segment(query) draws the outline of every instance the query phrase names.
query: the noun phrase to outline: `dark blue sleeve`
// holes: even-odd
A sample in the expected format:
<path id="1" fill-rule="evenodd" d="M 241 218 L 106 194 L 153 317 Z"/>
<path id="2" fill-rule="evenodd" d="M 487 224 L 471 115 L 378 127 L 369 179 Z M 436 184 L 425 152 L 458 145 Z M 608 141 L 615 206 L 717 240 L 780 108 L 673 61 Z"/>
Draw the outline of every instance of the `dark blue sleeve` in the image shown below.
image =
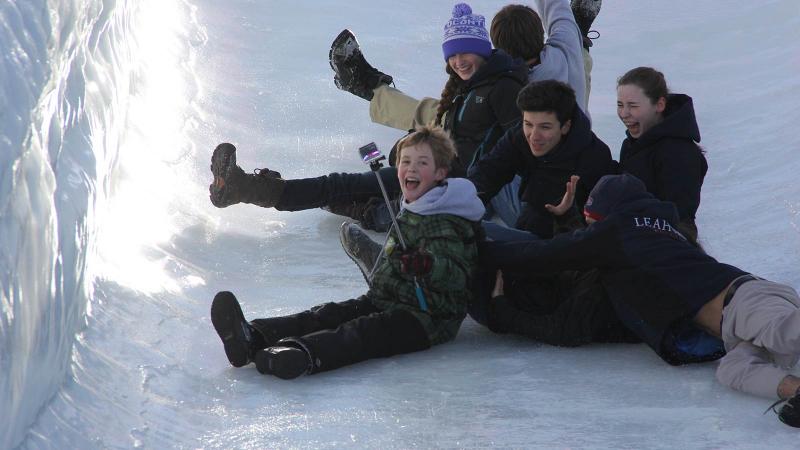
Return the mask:
<path id="1" fill-rule="evenodd" d="M 516 242 L 484 242 L 480 248 L 481 263 L 487 268 L 497 268 L 509 273 L 522 274 L 536 273 L 541 274 L 556 273 L 568 270 L 586 270 L 594 268 L 609 268 L 620 266 L 624 257 L 621 244 L 616 234 L 616 224 L 612 221 L 600 221 L 584 229 L 558 235 L 552 239 L 547 240 Z"/>
<path id="2" fill-rule="evenodd" d="M 470 169 L 468 177 L 475 185 L 479 195 L 483 201 L 487 202 L 496 195 L 501 188 L 510 182 L 524 163 L 513 147 L 512 140 L 515 133 L 520 132 L 520 126 L 516 126 L 507 132 L 495 145 L 490 152 L 477 161 Z"/>

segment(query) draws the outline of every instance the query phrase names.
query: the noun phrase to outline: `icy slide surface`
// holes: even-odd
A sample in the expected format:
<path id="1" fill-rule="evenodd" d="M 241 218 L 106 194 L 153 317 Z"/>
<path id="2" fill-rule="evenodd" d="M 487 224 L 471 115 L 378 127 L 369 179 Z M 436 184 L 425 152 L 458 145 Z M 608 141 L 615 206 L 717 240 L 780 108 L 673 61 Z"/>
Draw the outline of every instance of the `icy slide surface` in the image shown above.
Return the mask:
<path id="1" fill-rule="evenodd" d="M 216 448 L 335 447 L 690 448 L 795 448 L 798 434 L 763 412 L 769 401 L 733 392 L 714 381 L 714 364 L 670 368 L 642 345 L 595 345 L 574 349 L 553 348 L 516 337 L 495 335 L 467 319 L 457 340 L 426 352 L 370 362 L 290 382 L 260 376 L 254 368 L 232 369 L 227 362 L 208 315 L 210 300 L 219 289 L 235 291 L 248 318 L 292 313 L 322 302 L 348 299 L 364 291 L 363 279 L 338 245 L 338 218 L 319 210 L 285 213 L 248 206 L 214 209 L 207 200 L 209 152 L 219 141 L 237 144 L 240 164 L 248 169 L 267 166 L 291 178 L 363 169 L 354 150 L 372 140 L 386 150 L 401 133 L 369 122 L 367 103 L 334 87 L 326 58 L 330 42 L 345 26 L 355 31 L 370 62 L 393 76 L 398 87 L 414 96 L 437 96 L 445 80 L 440 47 L 441 27 L 450 14 L 451 2 L 270 2 L 251 0 L 13 0 L 0 4 L 0 448 Z M 797 119 L 800 114 L 800 5 L 794 0 L 752 2 L 627 0 L 606 2 L 593 27 L 602 33 L 592 49 L 594 64 L 590 105 L 596 133 L 616 151 L 625 134 L 615 112 L 615 78 L 634 66 L 651 65 L 664 71 L 672 89 L 693 96 L 710 168 L 698 217 L 702 243 L 714 257 L 800 289 L 800 196 Z M 504 3 L 474 0 L 472 9 L 490 18 Z"/>

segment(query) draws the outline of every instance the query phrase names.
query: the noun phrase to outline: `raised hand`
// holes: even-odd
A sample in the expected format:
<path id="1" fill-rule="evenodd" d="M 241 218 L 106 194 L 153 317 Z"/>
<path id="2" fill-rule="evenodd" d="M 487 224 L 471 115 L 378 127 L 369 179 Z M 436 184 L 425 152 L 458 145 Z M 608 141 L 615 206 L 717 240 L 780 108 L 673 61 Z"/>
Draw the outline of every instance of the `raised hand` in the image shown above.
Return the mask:
<path id="1" fill-rule="evenodd" d="M 571 209 L 574 203 L 576 187 L 580 177 L 576 175 L 572 175 L 566 185 L 566 191 L 560 203 L 556 207 L 550 204 L 546 204 L 545 207 L 550 213 L 557 216 L 561 216 Z"/>

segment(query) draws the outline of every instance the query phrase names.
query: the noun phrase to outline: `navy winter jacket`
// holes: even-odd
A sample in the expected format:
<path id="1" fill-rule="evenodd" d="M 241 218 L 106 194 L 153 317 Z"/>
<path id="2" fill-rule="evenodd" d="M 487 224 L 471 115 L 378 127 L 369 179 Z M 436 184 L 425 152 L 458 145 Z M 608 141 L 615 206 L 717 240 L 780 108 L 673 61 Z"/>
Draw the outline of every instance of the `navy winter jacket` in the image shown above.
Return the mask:
<path id="1" fill-rule="evenodd" d="M 543 238 L 548 238 L 554 235 L 555 220 L 552 214 L 543 207 L 547 203 L 557 205 L 562 198 L 571 175 L 580 175 L 580 180 L 576 191 L 575 206 L 581 211 L 588 194 L 601 177 L 615 171 L 609 148 L 591 130 L 589 119 L 576 107 L 571 120 L 571 128 L 560 144 L 546 155 L 538 158 L 533 155 L 523 133 L 521 124 L 508 131 L 488 154 L 479 160 L 470 170 L 468 177 L 476 186 L 480 197 L 486 202 L 517 175 L 522 178 L 519 194 L 524 204 L 518 222 L 514 224 L 515 228 L 529 231 Z"/>
<path id="2" fill-rule="evenodd" d="M 677 208 L 680 222 L 687 224 L 694 232 L 696 237 L 695 216 L 700 203 L 701 189 L 704 177 L 708 169 L 707 161 L 697 143 L 701 140 L 691 97 L 683 94 L 670 94 L 667 98 L 667 105 L 662 122 L 652 127 L 636 140 L 628 134 L 627 140 L 623 141 L 620 153 L 620 171 L 630 173 L 643 181 L 648 191 L 661 200 L 673 202 Z"/>
<path id="3" fill-rule="evenodd" d="M 692 319 L 701 307 L 716 296 L 732 281 L 745 273 L 738 268 L 718 262 L 690 243 L 675 227 L 678 217 L 673 204 L 657 200 L 643 191 L 637 198 L 629 198 L 617 205 L 607 217 L 583 230 L 561 234 L 550 240 L 527 242 L 486 242 L 481 247 L 482 262 L 488 267 L 497 267 L 510 274 L 550 273 L 571 270 L 600 269 L 600 281 L 622 322 L 671 365 L 717 359 L 724 354 L 721 342 L 693 325 Z"/>

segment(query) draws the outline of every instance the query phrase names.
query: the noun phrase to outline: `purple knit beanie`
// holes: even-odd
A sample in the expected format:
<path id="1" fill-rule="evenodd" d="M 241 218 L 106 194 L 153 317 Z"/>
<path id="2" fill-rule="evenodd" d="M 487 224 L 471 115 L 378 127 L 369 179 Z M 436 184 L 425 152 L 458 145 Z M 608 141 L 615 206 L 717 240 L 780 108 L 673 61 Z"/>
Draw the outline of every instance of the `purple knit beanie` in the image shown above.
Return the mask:
<path id="1" fill-rule="evenodd" d="M 472 14 L 472 9 L 467 3 L 459 3 L 454 6 L 453 10 L 452 17 L 444 27 L 444 32 L 442 48 L 444 55 L 444 59 L 447 61 L 449 57 L 459 53 L 471 53 L 476 54 L 488 59 L 491 54 L 492 46 L 485 25 L 485 20 L 483 16 Z"/>

